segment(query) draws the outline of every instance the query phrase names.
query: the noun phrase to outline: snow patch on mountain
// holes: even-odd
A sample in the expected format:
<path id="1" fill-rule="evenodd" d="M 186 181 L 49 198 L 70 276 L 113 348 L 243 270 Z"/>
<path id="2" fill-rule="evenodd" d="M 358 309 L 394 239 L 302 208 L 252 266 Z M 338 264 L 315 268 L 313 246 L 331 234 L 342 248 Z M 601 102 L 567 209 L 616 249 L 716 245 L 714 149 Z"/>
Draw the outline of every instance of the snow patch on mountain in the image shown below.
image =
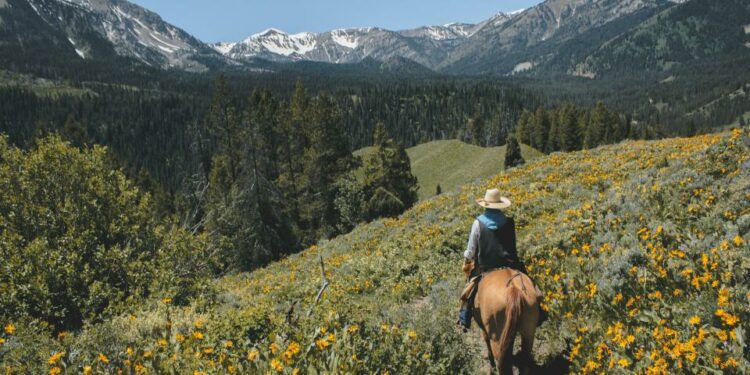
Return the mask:
<path id="1" fill-rule="evenodd" d="M 0 8 L 5 8 L 9 5 L 8 4 L 7 0 L 0 0 Z"/>
<path id="2" fill-rule="evenodd" d="M 72 46 L 73 46 L 76 53 L 83 59 L 87 58 L 86 57 L 84 52 L 76 47 L 76 43 L 72 38 L 68 37 L 68 40 Z"/>
<path id="3" fill-rule="evenodd" d="M 308 33 L 288 34 L 278 29 L 270 28 L 260 33 L 254 34 L 243 41 L 234 45 L 227 53 L 234 55 L 238 53 L 242 56 L 249 57 L 260 55 L 264 53 L 270 53 L 287 57 L 308 52 L 314 49 L 316 45 L 314 34 Z"/>
<path id="4" fill-rule="evenodd" d="M 349 33 L 349 31 L 343 29 L 339 29 L 331 32 L 331 36 L 333 41 L 337 44 L 344 47 L 352 49 L 356 49 L 359 45 L 357 36 Z"/>
<path id="5" fill-rule="evenodd" d="M 744 30 L 746 34 L 750 34 L 750 24 L 744 26 Z"/>
<path id="6" fill-rule="evenodd" d="M 224 55 L 228 54 L 237 44 L 238 43 L 230 42 L 228 43 L 224 42 L 221 42 L 210 45 L 213 49 L 220 53 Z"/>
<path id="7" fill-rule="evenodd" d="M 513 70 L 511 74 L 515 74 L 530 70 L 533 68 L 533 64 L 534 63 L 526 61 L 528 62 L 523 62 L 516 65 Z"/>

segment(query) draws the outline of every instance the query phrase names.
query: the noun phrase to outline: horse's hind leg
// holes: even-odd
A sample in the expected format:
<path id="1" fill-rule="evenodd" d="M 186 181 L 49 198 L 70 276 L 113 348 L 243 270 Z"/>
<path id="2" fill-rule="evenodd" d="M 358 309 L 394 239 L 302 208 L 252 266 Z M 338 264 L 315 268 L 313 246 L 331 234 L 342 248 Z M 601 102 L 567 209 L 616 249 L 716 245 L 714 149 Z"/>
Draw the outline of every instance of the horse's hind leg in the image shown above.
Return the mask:
<path id="1" fill-rule="evenodd" d="M 495 358 L 497 369 L 500 375 L 512 375 L 512 365 L 513 343 L 515 337 L 514 333 L 511 338 L 510 345 L 506 348 L 501 347 L 499 339 L 491 341 L 492 352 Z"/>
<path id="2" fill-rule="evenodd" d="M 511 339 L 511 343 L 509 347 L 505 348 L 503 355 L 503 361 L 498 363 L 501 367 L 501 374 L 513 375 L 513 368 L 512 370 L 513 362 L 513 342 L 515 338 L 515 334 Z"/>
<path id="3" fill-rule="evenodd" d="M 491 345 L 491 342 L 486 332 L 483 329 L 482 334 L 484 339 L 487 347 L 488 358 L 489 364 L 489 374 L 492 374 L 495 367 L 496 366 Z"/>
<path id="4" fill-rule="evenodd" d="M 525 319 L 520 328 L 521 340 L 521 350 L 518 356 L 518 362 L 520 373 L 522 375 L 529 375 L 534 365 L 533 352 L 533 346 L 535 337 L 536 323 L 536 319 Z"/>

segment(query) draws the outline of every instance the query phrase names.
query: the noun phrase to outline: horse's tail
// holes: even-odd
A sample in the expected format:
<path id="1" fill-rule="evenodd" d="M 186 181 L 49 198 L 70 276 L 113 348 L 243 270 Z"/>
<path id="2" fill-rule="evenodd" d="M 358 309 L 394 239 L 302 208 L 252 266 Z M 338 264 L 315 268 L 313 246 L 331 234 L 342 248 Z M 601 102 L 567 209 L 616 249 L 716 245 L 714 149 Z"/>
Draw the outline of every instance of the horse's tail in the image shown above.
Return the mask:
<path id="1" fill-rule="evenodd" d="M 512 343 L 511 341 L 515 334 L 517 323 L 520 317 L 522 310 L 522 292 L 516 286 L 512 285 L 508 288 L 506 296 L 505 322 L 500 339 L 500 350 L 505 351 Z"/>

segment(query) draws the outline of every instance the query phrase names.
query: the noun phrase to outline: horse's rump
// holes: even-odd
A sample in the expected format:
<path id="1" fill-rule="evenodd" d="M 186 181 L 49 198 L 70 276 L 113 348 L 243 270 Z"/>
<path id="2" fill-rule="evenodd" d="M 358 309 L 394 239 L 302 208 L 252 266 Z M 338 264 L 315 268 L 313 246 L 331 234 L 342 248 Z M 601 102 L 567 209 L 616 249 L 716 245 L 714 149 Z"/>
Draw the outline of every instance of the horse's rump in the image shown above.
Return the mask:
<path id="1" fill-rule="evenodd" d="M 522 334 L 522 352 L 530 357 L 534 334 L 538 318 L 538 303 L 533 282 L 528 276 L 515 270 L 506 268 L 489 272 L 484 274 L 478 286 L 475 299 L 475 316 L 484 332 L 484 336 L 487 343 L 491 361 L 500 369 L 502 364 L 509 365 L 509 359 L 513 352 L 513 342 L 517 332 Z M 506 370 L 500 373 L 510 373 Z"/>

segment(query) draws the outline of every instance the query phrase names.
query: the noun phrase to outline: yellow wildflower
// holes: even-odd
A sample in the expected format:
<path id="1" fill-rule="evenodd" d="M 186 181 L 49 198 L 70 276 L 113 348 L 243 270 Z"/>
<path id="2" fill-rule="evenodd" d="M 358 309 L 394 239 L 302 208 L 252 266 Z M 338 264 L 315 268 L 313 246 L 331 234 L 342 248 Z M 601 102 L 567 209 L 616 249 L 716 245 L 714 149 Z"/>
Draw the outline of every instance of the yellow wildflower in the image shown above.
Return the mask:
<path id="1" fill-rule="evenodd" d="M 589 297 L 592 298 L 593 298 L 597 291 L 597 287 L 596 283 L 591 283 L 587 286 Z"/>
<path id="2" fill-rule="evenodd" d="M 689 323 L 692 325 L 696 325 L 700 324 L 701 320 L 699 316 L 695 315 L 696 316 L 692 316 L 689 320 Z"/>
<path id="3" fill-rule="evenodd" d="M 91 375 L 93 370 L 92 371 L 92 367 L 87 365 L 83 367 L 83 375 Z"/>
<path id="4" fill-rule="evenodd" d="M 255 349 L 252 350 L 247 353 L 247 359 L 250 361 L 255 361 L 258 359 L 259 355 L 259 351 Z"/>
<path id="5" fill-rule="evenodd" d="M 717 304 L 721 307 L 722 307 L 726 306 L 729 302 L 730 297 L 730 293 L 728 289 L 726 288 L 721 288 L 719 292 L 719 295 L 717 300 Z"/>
<path id="6" fill-rule="evenodd" d="M 287 350 L 287 351 L 291 353 L 293 355 L 299 354 L 301 350 L 301 346 L 296 342 L 292 342 L 288 345 Z"/>
<path id="7" fill-rule="evenodd" d="M 622 293 L 617 293 L 613 299 L 612 300 L 611 304 L 615 305 L 622 301 L 624 297 L 623 297 Z"/>
<path id="8" fill-rule="evenodd" d="M 279 349 L 278 345 L 274 342 L 269 345 L 269 349 L 271 350 L 272 354 L 276 354 L 279 350 Z"/>
<path id="9" fill-rule="evenodd" d="M 162 303 L 166 305 L 168 305 L 172 303 L 172 299 L 170 298 L 164 298 L 163 300 L 162 298 Z"/>
<path id="10" fill-rule="evenodd" d="M 728 339 L 728 335 L 726 331 L 724 330 L 720 330 L 716 332 L 717 339 L 718 338 L 722 341 L 727 341 Z"/>
<path id="11" fill-rule="evenodd" d="M 50 375 L 57 375 L 61 374 L 62 371 L 60 367 L 55 366 L 50 369 L 48 373 Z"/>
<path id="12" fill-rule="evenodd" d="M 720 367 L 724 368 L 731 367 L 737 367 L 738 365 L 737 361 L 733 358 L 729 358 L 728 360 L 724 362 L 724 364 Z"/>
<path id="13" fill-rule="evenodd" d="M 350 334 L 354 334 L 354 333 L 358 332 L 359 328 L 359 326 L 357 325 L 351 325 L 347 330 Z"/>
<path id="14" fill-rule="evenodd" d="M 168 344 L 167 340 L 162 338 L 157 341 L 157 345 L 161 347 L 166 347 Z"/>
<path id="15" fill-rule="evenodd" d="M 12 324 L 7 324 L 4 328 L 4 332 L 9 335 L 11 335 L 15 333 L 16 329 L 14 325 Z"/>
<path id="16" fill-rule="evenodd" d="M 203 333 L 199 331 L 195 331 L 194 333 L 193 331 L 193 337 L 198 340 L 203 340 L 204 338 L 204 337 Z"/>
<path id="17" fill-rule="evenodd" d="M 315 343 L 316 347 L 321 351 L 327 348 L 331 344 L 325 339 L 319 339 L 315 341 Z"/>
<path id="18" fill-rule="evenodd" d="M 107 356 L 102 353 L 100 353 L 99 352 L 98 357 L 100 361 L 101 362 L 105 364 L 109 363 L 109 360 Z"/>
<path id="19" fill-rule="evenodd" d="M 58 362 L 64 354 L 64 352 L 56 352 L 51 356 L 50 356 L 48 360 L 48 364 L 52 365 Z"/>
<path id="20" fill-rule="evenodd" d="M 589 360 L 586 364 L 584 368 L 584 372 L 590 373 L 595 371 L 596 370 L 600 367 L 600 364 L 596 362 Z"/>
<path id="21" fill-rule="evenodd" d="M 233 347 L 234 346 L 233 341 L 229 340 L 225 342 L 225 348 L 228 348 L 229 349 Z"/>
<path id="22" fill-rule="evenodd" d="M 280 361 L 276 360 L 278 359 L 273 359 L 271 362 L 271 367 L 278 372 L 280 372 L 283 370 L 283 366 Z"/>
<path id="23" fill-rule="evenodd" d="M 744 241 L 742 237 L 738 235 L 734 237 L 733 242 L 737 247 L 744 245 Z"/>

